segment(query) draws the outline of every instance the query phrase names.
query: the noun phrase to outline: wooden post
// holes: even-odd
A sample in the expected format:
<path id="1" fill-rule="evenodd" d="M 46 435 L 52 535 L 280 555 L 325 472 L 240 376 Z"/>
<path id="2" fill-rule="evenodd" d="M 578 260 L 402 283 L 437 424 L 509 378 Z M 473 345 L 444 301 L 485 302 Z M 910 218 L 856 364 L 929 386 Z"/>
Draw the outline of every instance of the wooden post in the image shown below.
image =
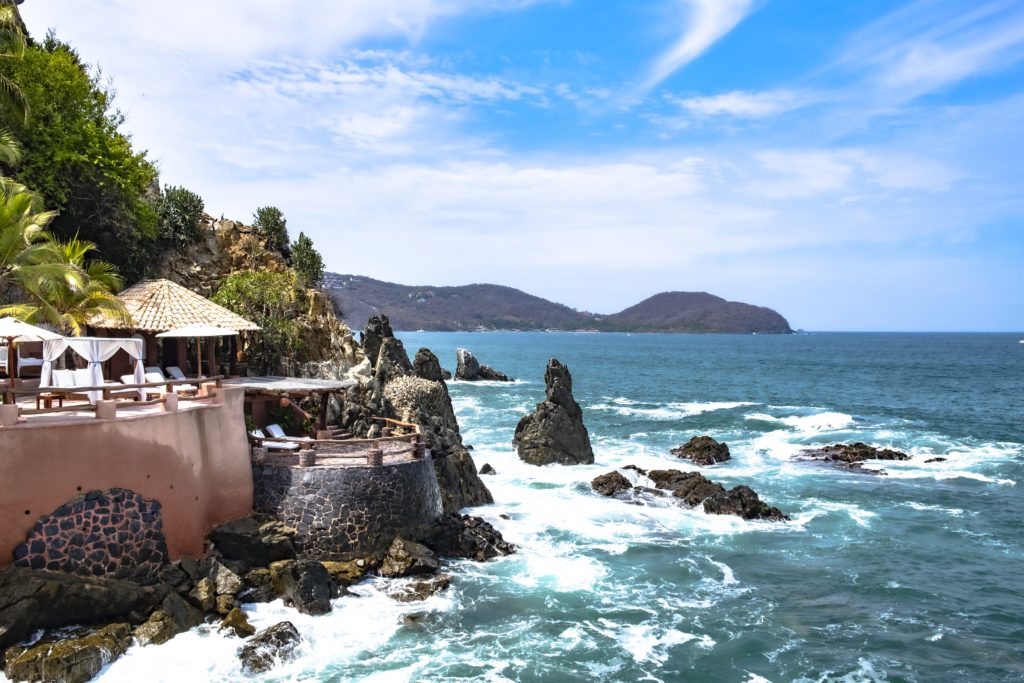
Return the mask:
<path id="1" fill-rule="evenodd" d="M 237 376 L 238 373 L 237 368 L 237 336 L 231 336 L 229 339 L 229 376 Z"/>
<path id="2" fill-rule="evenodd" d="M 318 430 L 322 430 L 326 428 L 328 406 L 329 404 L 329 392 L 322 392 L 320 397 L 318 421 L 317 426 Z"/>
<path id="3" fill-rule="evenodd" d="M 217 338 L 210 338 L 208 341 L 207 358 L 208 372 L 208 376 L 214 376 L 219 374 L 219 369 L 215 367 L 217 365 L 216 354 Z"/>

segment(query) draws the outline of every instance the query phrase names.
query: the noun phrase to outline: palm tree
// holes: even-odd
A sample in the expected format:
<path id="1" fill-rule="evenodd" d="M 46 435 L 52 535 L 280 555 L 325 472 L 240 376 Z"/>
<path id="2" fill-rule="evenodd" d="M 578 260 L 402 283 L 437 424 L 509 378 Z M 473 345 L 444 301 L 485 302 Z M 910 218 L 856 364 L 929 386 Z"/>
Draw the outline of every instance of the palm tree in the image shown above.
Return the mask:
<path id="1" fill-rule="evenodd" d="M 47 323 L 67 334 L 79 337 L 91 321 L 97 318 L 111 319 L 128 325 L 132 324 L 131 316 L 115 294 L 124 286 L 114 266 L 104 261 L 89 259 L 89 255 L 97 249 L 95 244 L 75 237 L 65 241 L 47 238 L 47 243 L 55 256 L 55 263 L 75 275 L 61 278 L 48 277 L 40 279 L 23 288 L 32 298 L 34 302 L 15 305 L 0 310 L 0 314 L 6 312 L 31 323 Z"/>
<path id="2" fill-rule="evenodd" d="M 16 6 L 6 1 L 0 1 L 0 59 L 20 59 L 24 54 L 27 43 L 22 21 Z M 7 76 L 0 74 L 0 108 L 4 109 L 27 122 L 29 111 L 29 104 L 24 94 L 15 82 Z M 21 158 L 21 145 L 8 130 L 0 128 L 0 163 L 11 166 L 16 165 Z"/>
<path id="3" fill-rule="evenodd" d="M 11 285 L 24 289 L 30 289 L 48 279 L 66 280 L 74 284 L 76 275 L 61 264 L 51 242 L 47 240 L 46 226 L 56 217 L 56 212 L 44 210 L 40 197 L 12 179 L 0 177 L 0 301 L 5 301 L 4 296 Z"/>

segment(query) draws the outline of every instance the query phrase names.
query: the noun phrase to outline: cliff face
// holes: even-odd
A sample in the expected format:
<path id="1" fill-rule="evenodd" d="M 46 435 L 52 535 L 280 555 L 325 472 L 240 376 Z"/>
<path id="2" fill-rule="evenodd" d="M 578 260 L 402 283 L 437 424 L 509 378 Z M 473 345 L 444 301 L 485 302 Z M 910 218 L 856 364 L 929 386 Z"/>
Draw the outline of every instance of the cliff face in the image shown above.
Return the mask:
<path id="1" fill-rule="evenodd" d="M 155 265 L 152 276 L 170 279 L 207 297 L 212 296 L 231 273 L 243 270 L 282 272 L 288 268 L 284 258 L 277 252 L 267 249 L 265 239 L 251 227 L 237 221 L 212 218 L 204 214 L 202 224 L 204 237 L 196 243 L 167 252 L 162 260 Z M 337 315 L 333 301 L 318 290 L 307 290 L 304 296 L 309 306 L 296 320 L 300 331 L 297 355 L 281 358 L 280 372 L 304 377 L 339 379 L 346 377 L 363 361 L 364 355 L 348 326 Z"/>

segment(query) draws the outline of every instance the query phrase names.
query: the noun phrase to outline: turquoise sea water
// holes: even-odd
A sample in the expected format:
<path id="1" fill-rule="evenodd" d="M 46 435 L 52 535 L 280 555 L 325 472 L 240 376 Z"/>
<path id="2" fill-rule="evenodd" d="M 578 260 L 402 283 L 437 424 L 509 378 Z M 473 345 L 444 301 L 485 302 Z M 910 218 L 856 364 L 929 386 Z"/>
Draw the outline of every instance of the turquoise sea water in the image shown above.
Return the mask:
<path id="1" fill-rule="evenodd" d="M 489 462 L 499 474 L 486 478 L 497 504 L 475 509 L 521 548 L 520 554 L 483 564 L 456 562 L 452 589 L 421 604 L 397 604 L 384 596 L 385 580 L 370 580 L 356 588 L 360 596 L 340 598 L 328 617 L 302 617 L 276 603 L 248 608 L 258 627 L 290 617 L 306 637 L 302 657 L 264 680 L 711 681 L 1024 681 L 1024 348 L 1013 334 L 815 334 L 792 336 L 724 336 L 507 333 L 399 333 L 410 355 L 426 345 L 452 370 L 457 346 L 471 348 L 480 360 L 519 379 L 515 384 L 449 384 L 460 423 L 478 466 Z M 794 518 L 788 523 L 747 522 L 664 504 L 634 505 L 592 494 L 589 479 L 624 464 L 691 469 L 667 451 L 697 433 L 727 441 L 734 459 L 703 471 L 727 486 L 746 483 Z M 594 466 L 536 468 L 519 462 L 510 443 L 516 421 L 544 397 L 543 368 L 552 355 L 569 365 L 598 460 Z M 101 680 L 238 680 L 233 654 L 240 642 L 201 628 L 158 648 L 136 648 L 105 671 Z M 879 463 L 887 476 L 844 471 L 791 459 L 802 446 L 857 440 L 912 453 L 912 461 Z"/>

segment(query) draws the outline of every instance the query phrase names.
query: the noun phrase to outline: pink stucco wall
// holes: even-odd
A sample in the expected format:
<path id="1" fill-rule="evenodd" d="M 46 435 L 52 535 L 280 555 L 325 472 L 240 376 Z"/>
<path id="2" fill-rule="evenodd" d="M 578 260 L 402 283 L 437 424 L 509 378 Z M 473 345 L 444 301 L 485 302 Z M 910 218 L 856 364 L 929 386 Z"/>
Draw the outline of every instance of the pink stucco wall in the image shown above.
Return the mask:
<path id="1" fill-rule="evenodd" d="M 163 503 L 164 532 L 172 559 L 185 555 L 200 556 L 206 534 L 214 526 L 251 513 L 253 486 L 248 446 L 243 419 L 243 390 L 225 387 L 213 400 L 195 403 L 177 412 L 132 415 L 127 410 L 111 420 L 73 418 L 37 420 L 14 427 L 0 428 L 0 567 L 12 563 L 14 546 L 23 541 L 40 516 L 46 515 L 76 496 L 89 491 L 122 487 Z"/>

